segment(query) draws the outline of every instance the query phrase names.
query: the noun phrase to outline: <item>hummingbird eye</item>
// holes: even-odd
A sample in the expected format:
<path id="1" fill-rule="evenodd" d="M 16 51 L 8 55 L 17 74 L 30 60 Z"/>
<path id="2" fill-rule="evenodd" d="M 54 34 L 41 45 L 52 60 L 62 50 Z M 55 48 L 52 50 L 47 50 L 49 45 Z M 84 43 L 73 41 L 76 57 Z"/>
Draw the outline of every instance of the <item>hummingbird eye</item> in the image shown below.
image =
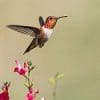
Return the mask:
<path id="1" fill-rule="evenodd" d="M 50 20 L 52 20 L 52 17 L 50 17 Z"/>

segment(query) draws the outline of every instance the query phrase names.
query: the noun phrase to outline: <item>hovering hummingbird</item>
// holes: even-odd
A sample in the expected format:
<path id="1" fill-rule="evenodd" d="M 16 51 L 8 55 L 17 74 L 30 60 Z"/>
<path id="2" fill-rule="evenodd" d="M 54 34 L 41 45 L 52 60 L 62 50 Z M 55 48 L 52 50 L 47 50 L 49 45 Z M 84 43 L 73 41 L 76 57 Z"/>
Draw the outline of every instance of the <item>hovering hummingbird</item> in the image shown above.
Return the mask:
<path id="1" fill-rule="evenodd" d="M 42 16 L 39 16 L 39 20 L 40 28 L 28 26 L 16 25 L 7 25 L 7 27 L 21 33 L 32 36 L 33 38 L 32 42 L 30 44 L 26 50 L 25 50 L 24 54 L 28 52 L 38 46 L 39 46 L 41 49 L 50 37 L 56 24 L 57 21 L 59 21 L 57 20 L 65 17 L 69 17 L 67 16 L 62 16 L 58 17 L 52 16 L 47 17 L 46 21 L 43 20 Z"/>

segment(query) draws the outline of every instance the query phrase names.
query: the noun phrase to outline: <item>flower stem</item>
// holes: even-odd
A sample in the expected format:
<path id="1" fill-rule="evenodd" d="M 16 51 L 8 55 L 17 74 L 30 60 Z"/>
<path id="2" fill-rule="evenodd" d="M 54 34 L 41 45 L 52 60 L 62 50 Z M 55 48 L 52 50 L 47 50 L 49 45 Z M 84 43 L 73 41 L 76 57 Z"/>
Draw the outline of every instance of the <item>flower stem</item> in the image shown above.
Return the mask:
<path id="1" fill-rule="evenodd" d="M 56 96 L 57 92 L 56 93 L 57 86 L 57 82 L 54 87 L 53 94 L 53 100 L 56 100 Z"/>
<path id="2" fill-rule="evenodd" d="M 28 83 L 28 89 L 30 89 L 32 85 L 29 77 L 27 76 L 25 76 L 26 79 Z"/>

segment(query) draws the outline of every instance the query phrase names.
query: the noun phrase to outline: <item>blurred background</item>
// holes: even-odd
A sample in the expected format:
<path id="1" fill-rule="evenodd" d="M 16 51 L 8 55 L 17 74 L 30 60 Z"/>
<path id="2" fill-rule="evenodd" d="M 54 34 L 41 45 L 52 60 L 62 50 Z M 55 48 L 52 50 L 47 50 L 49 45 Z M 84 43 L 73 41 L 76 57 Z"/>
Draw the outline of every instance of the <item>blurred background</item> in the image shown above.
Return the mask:
<path id="1" fill-rule="evenodd" d="M 0 84 L 7 80 L 12 82 L 10 89 L 10 96 L 11 100 L 25 100 L 25 97 L 27 90 L 24 86 L 24 79 L 17 74 L 16 75 L 13 71 L 15 64 L 15 60 L 19 58 L 20 64 L 27 60 L 31 60 L 36 67 L 33 72 L 32 77 L 34 81 L 34 86 L 40 90 L 40 92 L 37 97 L 37 100 L 41 100 L 39 99 L 44 95 L 48 100 L 52 100 L 52 88 L 48 81 L 48 77 L 55 75 L 56 72 L 64 73 L 66 75 L 59 81 L 57 91 L 57 100 L 100 100 L 100 27 L 99 29 L 100 23 L 100 0 L 0 0 Z M 27 36 L 6 28 L 6 25 L 11 24 L 27 25 L 31 26 L 35 26 L 39 27 L 38 17 L 41 15 L 45 20 L 46 17 L 51 15 L 56 16 L 68 15 L 69 17 L 58 21 L 58 22 L 51 37 L 42 49 L 37 48 L 28 53 L 24 55 L 23 54 L 24 51 L 33 39 L 29 36 Z"/>

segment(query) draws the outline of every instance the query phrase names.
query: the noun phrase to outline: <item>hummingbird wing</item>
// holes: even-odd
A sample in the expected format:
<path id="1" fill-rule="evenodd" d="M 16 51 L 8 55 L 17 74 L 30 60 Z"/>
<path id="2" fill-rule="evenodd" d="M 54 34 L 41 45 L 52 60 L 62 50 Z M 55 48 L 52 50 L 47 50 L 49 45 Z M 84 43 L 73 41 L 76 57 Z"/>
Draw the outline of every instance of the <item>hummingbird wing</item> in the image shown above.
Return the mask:
<path id="1" fill-rule="evenodd" d="M 42 16 L 39 16 L 39 21 L 41 28 L 43 26 L 45 22 L 44 21 Z"/>
<path id="2" fill-rule="evenodd" d="M 7 25 L 7 27 L 11 29 L 24 34 L 29 35 L 33 37 L 37 37 L 35 36 L 40 33 L 40 29 L 35 27 L 28 26 L 16 25 Z"/>
<path id="3" fill-rule="evenodd" d="M 31 50 L 38 46 L 37 40 L 38 39 L 34 38 L 28 47 L 25 51 L 24 54 L 25 54 Z"/>

